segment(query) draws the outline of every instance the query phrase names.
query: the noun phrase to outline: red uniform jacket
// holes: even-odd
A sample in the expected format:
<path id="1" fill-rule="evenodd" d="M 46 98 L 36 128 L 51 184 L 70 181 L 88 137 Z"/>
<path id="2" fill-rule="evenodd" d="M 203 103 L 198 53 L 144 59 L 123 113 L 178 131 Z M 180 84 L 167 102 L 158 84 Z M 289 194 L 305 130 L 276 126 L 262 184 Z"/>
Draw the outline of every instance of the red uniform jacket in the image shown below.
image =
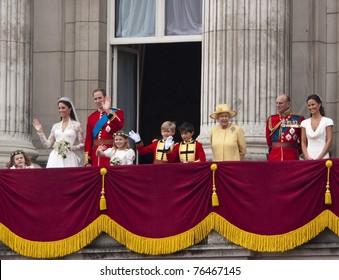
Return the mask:
<path id="1" fill-rule="evenodd" d="M 165 150 L 165 141 L 161 140 L 153 140 L 152 144 L 148 145 L 149 146 L 144 146 L 143 142 L 136 143 L 137 150 L 140 155 L 154 154 L 153 155 L 153 159 L 154 159 L 153 163 L 157 164 L 162 163 L 168 163 L 167 154 L 168 150 Z"/>
<path id="2" fill-rule="evenodd" d="M 89 116 L 87 122 L 86 136 L 84 149 L 85 155 L 85 165 L 90 161 L 92 166 L 110 166 L 110 158 L 106 157 L 97 157 L 96 154 L 97 147 L 103 144 L 109 148 L 113 146 L 113 134 L 118 131 L 121 130 L 124 124 L 124 115 L 123 111 L 119 109 L 114 109 L 118 111 L 116 111 L 112 118 L 107 121 L 103 126 L 96 137 L 93 140 L 92 132 L 96 124 L 101 117 L 104 113 L 96 111 Z"/>
<path id="3" fill-rule="evenodd" d="M 267 144 L 269 148 L 268 161 L 275 161 L 298 160 L 301 152 L 301 131 L 300 124 L 304 119 L 304 117 L 293 113 L 282 115 L 278 114 L 270 116 L 267 120 L 266 125 L 266 138 Z"/>
<path id="4" fill-rule="evenodd" d="M 206 162 L 206 156 L 203 147 L 201 143 L 195 140 L 190 140 L 192 141 L 178 143 L 176 144 L 171 152 L 167 154 L 168 161 L 171 162 L 194 162 L 198 161 L 202 162 Z"/>

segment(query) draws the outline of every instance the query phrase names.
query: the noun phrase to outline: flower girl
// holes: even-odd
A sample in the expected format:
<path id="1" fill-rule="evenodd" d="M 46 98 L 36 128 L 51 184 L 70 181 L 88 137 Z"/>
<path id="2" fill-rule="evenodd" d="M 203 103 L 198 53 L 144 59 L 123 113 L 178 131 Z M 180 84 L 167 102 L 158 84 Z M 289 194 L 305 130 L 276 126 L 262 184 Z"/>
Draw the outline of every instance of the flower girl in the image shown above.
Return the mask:
<path id="1" fill-rule="evenodd" d="M 34 168 L 34 167 L 31 163 L 31 161 L 27 155 L 23 150 L 17 150 L 13 152 L 10 157 L 10 161 L 6 164 L 6 167 L 9 169 L 17 169 Z"/>
<path id="2" fill-rule="evenodd" d="M 129 136 L 123 131 L 119 131 L 115 133 L 114 132 L 113 146 L 112 148 L 108 148 L 104 145 L 99 146 L 99 147 L 96 152 L 96 155 L 100 157 L 101 156 L 110 158 L 110 165 L 132 165 L 135 158 L 135 154 L 134 150 L 130 148 L 130 145 L 128 139 Z"/>

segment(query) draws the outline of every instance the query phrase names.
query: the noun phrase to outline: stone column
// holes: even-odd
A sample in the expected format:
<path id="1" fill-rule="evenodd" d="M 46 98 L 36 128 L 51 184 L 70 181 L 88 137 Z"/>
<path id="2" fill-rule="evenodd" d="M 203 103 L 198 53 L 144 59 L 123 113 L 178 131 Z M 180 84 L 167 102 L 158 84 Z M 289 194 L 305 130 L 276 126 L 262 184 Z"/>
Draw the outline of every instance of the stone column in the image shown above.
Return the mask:
<path id="1" fill-rule="evenodd" d="M 263 0 L 259 1 L 243 0 L 227 0 L 223 1 L 211 0 L 204 0 L 203 18 L 202 69 L 201 132 L 199 139 L 205 144 L 207 157 L 211 158 L 211 149 L 209 143 L 209 131 L 215 124 L 213 120 L 209 118 L 209 114 L 213 112 L 218 103 L 228 103 L 239 115 L 233 120 L 244 129 L 248 146 L 247 159 L 264 159 L 267 149 L 265 139 L 265 123 L 267 116 L 276 112 L 275 101 L 278 92 L 289 92 L 290 49 L 289 44 L 290 30 L 289 32 L 290 0 Z"/>
<path id="2" fill-rule="evenodd" d="M 7 0 L 0 0 L 0 19 L 1 23 L 0 28 L 0 106 L 0 166 L 4 166 L 9 159 L 10 153 L 17 149 L 22 149 L 28 153 L 33 158 L 37 157 L 37 153 L 31 142 L 31 119 L 30 115 L 31 109 L 31 92 L 30 88 L 31 68 L 31 14 L 32 0 L 13 1 Z"/>

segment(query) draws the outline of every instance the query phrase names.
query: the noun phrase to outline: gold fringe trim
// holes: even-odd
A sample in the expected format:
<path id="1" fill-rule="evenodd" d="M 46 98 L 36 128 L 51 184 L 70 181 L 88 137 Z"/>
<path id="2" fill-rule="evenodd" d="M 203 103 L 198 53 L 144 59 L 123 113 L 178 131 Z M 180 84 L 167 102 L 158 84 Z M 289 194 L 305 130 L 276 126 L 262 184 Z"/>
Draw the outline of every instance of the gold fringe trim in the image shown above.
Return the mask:
<path id="1" fill-rule="evenodd" d="M 68 238 L 60 240 L 47 242 L 35 241 L 25 239 L 20 237 L 11 231 L 5 226 L 2 224 L 0 224 L 0 240 L 14 251 L 22 255 L 27 257 L 38 258 L 56 258 L 64 256 L 75 252 L 88 245 L 101 233 L 101 229 L 102 219 L 99 217 L 87 227 L 78 233 Z"/>
<path id="2" fill-rule="evenodd" d="M 236 244 L 251 250 L 261 252 L 276 252 L 289 250 L 309 241 L 316 236 L 328 226 L 328 213 L 326 210 L 307 224 L 297 229 L 284 234 L 276 235 L 261 235 L 248 232 L 240 229 L 230 223 L 222 217 L 215 213 L 215 230 L 227 239 Z"/>
<path id="3" fill-rule="evenodd" d="M 213 212 L 209 214 L 206 218 L 194 227 L 184 232 L 177 235 L 161 238 L 148 238 L 136 235 L 127 230 L 114 221 L 108 215 L 101 215 L 94 221 L 84 229 L 78 233 L 68 238 L 61 240 L 46 242 L 31 241 L 20 237 L 15 234 L 2 224 L 0 224 L 0 240 L 14 251 L 26 257 L 39 258 L 58 258 L 76 252 L 89 244 L 98 236 L 103 232 L 105 232 L 129 249 L 137 253 L 153 255 L 170 254 L 185 249 L 198 243 L 208 236 L 213 229 L 230 241 L 247 249 L 260 252 L 272 252 L 285 251 L 296 247 L 308 241 L 316 236 L 328 226 L 335 234 L 339 235 L 339 218 L 329 210 L 325 210 L 314 219 L 305 225 L 297 229 L 284 234 L 276 235 L 261 235 L 248 232 L 241 229 L 233 225 L 217 213 Z"/>
<path id="4" fill-rule="evenodd" d="M 333 212 L 329 210 L 326 210 L 324 211 L 328 212 L 328 217 L 329 221 L 328 224 L 328 228 L 334 232 L 338 237 L 339 235 L 339 217 L 334 214 Z"/>
<path id="5" fill-rule="evenodd" d="M 104 221 L 104 231 L 119 242 L 125 245 L 129 249 L 137 253 L 154 255 L 167 254 L 173 253 L 185 249 L 198 243 L 208 236 L 212 229 L 213 229 L 214 223 L 213 213 L 211 213 L 201 222 L 191 229 L 177 235 L 161 238 L 148 238 L 136 235 L 128 231 L 112 220 L 108 216 Z"/>
<path id="6" fill-rule="evenodd" d="M 39 258 L 45 259 L 48 258 L 58 258 L 75 252 L 91 243 L 101 232 L 105 232 L 113 238 L 124 245 L 131 250 L 138 253 L 155 255 L 162 254 L 168 254 L 182 250 L 198 243 L 208 236 L 214 225 L 213 215 L 211 213 L 200 223 L 191 229 L 177 235 L 163 238 L 148 238 L 136 235 L 130 232 L 122 227 L 106 215 L 101 215 L 91 224 L 77 234 L 62 240 L 47 242 L 40 242 L 24 239 L 11 232 L 5 225 L 0 224 L 0 240 L 14 251 L 26 257 Z"/>

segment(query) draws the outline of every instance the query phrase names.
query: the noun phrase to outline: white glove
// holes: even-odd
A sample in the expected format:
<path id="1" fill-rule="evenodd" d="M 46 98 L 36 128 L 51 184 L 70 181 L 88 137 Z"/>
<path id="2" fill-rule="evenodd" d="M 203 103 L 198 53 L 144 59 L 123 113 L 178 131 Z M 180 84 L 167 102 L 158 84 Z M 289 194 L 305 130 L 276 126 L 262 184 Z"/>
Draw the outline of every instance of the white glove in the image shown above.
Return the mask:
<path id="1" fill-rule="evenodd" d="M 135 141 L 136 143 L 141 141 L 141 138 L 139 134 L 134 132 L 132 129 L 129 133 L 129 137 Z"/>
<path id="2" fill-rule="evenodd" d="M 174 137 L 171 136 L 167 137 L 167 138 L 165 142 L 165 148 L 166 150 L 170 148 L 174 143 L 173 138 Z"/>

